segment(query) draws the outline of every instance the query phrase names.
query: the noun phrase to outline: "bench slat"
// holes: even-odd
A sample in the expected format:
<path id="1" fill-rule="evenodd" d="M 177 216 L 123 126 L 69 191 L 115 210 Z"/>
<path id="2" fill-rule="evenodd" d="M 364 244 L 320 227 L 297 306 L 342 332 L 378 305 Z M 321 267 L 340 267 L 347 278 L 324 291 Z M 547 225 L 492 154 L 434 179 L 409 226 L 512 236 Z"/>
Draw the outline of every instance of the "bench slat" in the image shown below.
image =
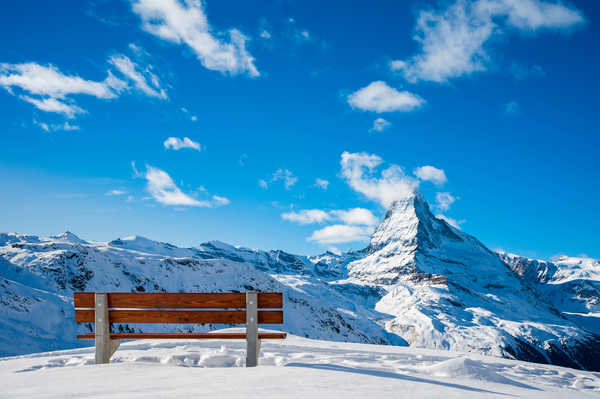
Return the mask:
<path id="1" fill-rule="evenodd" d="M 154 309 L 166 308 L 177 309 L 196 309 L 242 308 L 246 307 L 246 293 L 137 293 L 121 292 L 119 293 L 108 293 L 108 304 L 109 308 L 131 308 Z M 258 308 L 267 309 L 277 309 L 283 307 L 283 297 L 282 293 L 258 293 Z M 74 304 L 75 308 L 94 308 L 94 292 L 76 292 L 74 295 Z"/>
<path id="2" fill-rule="evenodd" d="M 246 333 L 110 333 L 110 339 L 246 339 Z M 258 339 L 285 339 L 287 335 L 286 333 L 258 333 Z M 95 334 L 91 333 L 77 336 L 78 339 L 95 339 Z"/>
<path id="3" fill-rule="evenodd" d="M 157 323 L 161 324 L 166 323 L 189 324 L 246 324 L 246 311 L 184 311 L 162 310 L 111 310 L 109 313 L 109 322 L 114 323 Z M 258 311 L 258 324 L 283 324 L 283 311 Z M 75 319 L 77 323 L 95 322 L 95 311 L 92 309 L 88 310 L 75 310 Z"/>

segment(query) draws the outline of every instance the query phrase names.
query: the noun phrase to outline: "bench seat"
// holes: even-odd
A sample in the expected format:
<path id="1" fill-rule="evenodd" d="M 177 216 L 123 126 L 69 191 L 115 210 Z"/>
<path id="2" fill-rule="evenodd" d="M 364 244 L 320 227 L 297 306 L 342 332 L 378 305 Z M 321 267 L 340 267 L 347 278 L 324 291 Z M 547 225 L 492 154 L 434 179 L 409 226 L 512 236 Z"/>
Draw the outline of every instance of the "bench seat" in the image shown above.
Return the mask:
<path id="1" fill-rule="evenodd" d="M 79 292 L 74 292 L 75 322 L 80 323 L 94 323 L 93 332 L 76 336 L 80 339 L 95 340 L 95 364 L 109 363 L 111 357 L 119 347 L 121 340 L 146 339 L 237 339 L 246 340 L 246 367 L 257 367 L 261 343 L 265 339 L 285 339 L 288 334 L 280 332 L 259 332 L 259 324 L 283 324 L 283 293 L 249 292 L 243 293 L 175 293 Z M 246 324 L 245 332 L 215 332 L 195 333 L 173 332 L 111 332 L 113 323 L 130 324 Z"/>
<path id="2" fill-rule="evenodd" d="M 226 333 L 110 333 L 110 339 L 247 339 L 246 333 L 224 332 Z M 258 339 L 285 339 L 287 335 L 286 333 L 258 333 Z M 78 339 L 95 339 L 95 334 L 91 333 L 77 336 Z"/>

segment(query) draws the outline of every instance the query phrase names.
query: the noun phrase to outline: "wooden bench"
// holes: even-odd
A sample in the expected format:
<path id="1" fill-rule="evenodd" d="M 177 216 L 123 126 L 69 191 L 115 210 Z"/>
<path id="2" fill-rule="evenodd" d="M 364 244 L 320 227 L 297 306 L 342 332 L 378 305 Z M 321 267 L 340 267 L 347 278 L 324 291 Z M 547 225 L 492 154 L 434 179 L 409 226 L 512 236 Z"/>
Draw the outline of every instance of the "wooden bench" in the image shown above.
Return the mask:
<path id="1" fill-rule="evenodd" d="M 258 324 L 283 324 L 283 293 L 258 293 L 254 292 L 240 293 L 108 293 L 76 292 L 74 296 L 75 317 L 76 323 L 95 323 L 95 333 L 77 335 L 78 339 L 95 339 L 95 364 L 109 363 L 111 357 L 119 346 L 121 339 L 246 339 L 246 367 L 253 367 L 257 365 L 261 340 L 268 339 L 286 339 L 286 333 L 258 333 Z M 111 323 L 188 324 L 246 324 L 246 333 L 117 333 L 111 332 Z"/>

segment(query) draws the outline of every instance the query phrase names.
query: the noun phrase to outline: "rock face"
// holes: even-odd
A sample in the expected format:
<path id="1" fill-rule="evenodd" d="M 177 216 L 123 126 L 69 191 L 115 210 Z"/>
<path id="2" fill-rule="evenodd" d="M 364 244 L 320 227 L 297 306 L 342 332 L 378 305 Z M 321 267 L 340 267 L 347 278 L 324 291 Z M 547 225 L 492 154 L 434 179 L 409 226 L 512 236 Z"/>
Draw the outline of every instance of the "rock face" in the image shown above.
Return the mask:
<path id="1" fill-rule="evenodd" d="M 183 248 L 138 237 L 119 239 L 107 243 L 87 242 L 69 232 L 49 238 L 15 234 L 0 234 L 0 342 L 0 356 L 79 346 L 75 334 L 91 326 L 76 326 L 73 319 L 72 296 L 73 291 L 171 291 L 204 292 L 260 290 L 285 292 L 285 330 L 298 335 L 319 339 L 452 349 L 591 370 L 600 370 L 600 338 L 594 324 L 600 298 L 597 277 L 600 273 L 598 261 L 567 258 L 557 262 L 545 262 L 492 252 L 476 239 L 434 217 L 421 194 L 417 193 L 394 203 L 364 250 L 337 255 L 330 253 L 312 257 L 299 256 L 280 251 L 263 251 L 231 246 L 217 241 L 209 242 L 194 248 Z M 180 325 L 169 329 L 204 331 L 219 327 Z M 123 330 L 149 330 L 146 325 L 123 325 L 114 327 Z"/>

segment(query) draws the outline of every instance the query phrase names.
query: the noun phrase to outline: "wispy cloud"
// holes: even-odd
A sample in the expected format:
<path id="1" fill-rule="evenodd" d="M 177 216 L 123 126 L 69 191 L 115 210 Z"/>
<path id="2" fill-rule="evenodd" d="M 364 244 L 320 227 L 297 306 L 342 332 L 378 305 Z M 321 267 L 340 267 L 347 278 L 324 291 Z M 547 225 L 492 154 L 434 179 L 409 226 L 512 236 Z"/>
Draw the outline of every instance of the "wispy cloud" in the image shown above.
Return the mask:
<path id="1" fill-rule="evenodd" d="M 369 131 L 370 132 L 380 132 L 386 129 L 391 126 L 391 123 L 383 118 L 378 118 L 374 120 L 373 125 Z"/>
<path id="2" fill-rule="evenodd" d="M 183 192 L 174 182 L 168 173 L 160 169 L 147 165 L 146 170 L 142 177 L 147 180 L 146 190 L 154 200 L 162 204 L 172 206 L 183 206 L 206 207 L 211 208 L 229 204 L 230 202 L 227 198 L 215 195 L 210 199 L 204 200 L 199 200 Z M 139 173 L 133 163 L 134 173 Z"/>
<path id="3" fill-rule="evenodd" d="M 259 186 L 262 188 L 267 189 L 271 184 L 280 180 L 284 182 L 284 187 L 288 190 L 297 183 L 298 179 L 290 170 L 286 169 L 282 169 L 280 168 L 274 172 L 268 180 L 262 179 L 259 180 Z"/>
<path id="4" fill-rule="evenodd" d="M 446 216 L 442 214 L 437 214 L 436 217 L 437 218 L 444 221 L 453 227 L 460 230 L 460 225 L 465 223 L 467 221 L 465 220 L 457 220 Z"/>
<path id="5" fill-rule="evenodd" d="M 314 231 L 311 236 L 306 240 L 311 241 L 315 241 L 323 245 L 345 243 L 361 241 L 368 241 L 374 230 L 374 227 L 365 227 L 353 225 L 336 224 L 334 225 L 327 226 L 322 229 Z"/>
<path id="6" fill-rule="evenodd" d="M 309 209 L 307 210 L 303 210 L 296 212 L 289 212 L 281 214 L 282 219 L 289 221 L 294 222 L 301 224 L 307 224 L 320 223 L 331 220 L 331 215 L 323 210 L 315 209 Z"/>
<path id="7" fill-rule="evenodd" d="M 176 151 L 182 149 L 186 148 L 193 149 L 198 151 L 202 151 L 202 147 L 199 143 L 192 140 L 187 137 L 185 137 L 182 139 L 174 137 L 168 137 L 163 143 L 165 149 L 171 149 Z"/>
<path id="8" fill-rule="evenodd" d="M 436 193 L 436 207 L 441 210 L 444 211 L 450 210 L 451 205 L 458 199 L 448 192 L 440 192 Z"/>
<path id="9" fill-rule="evenodd" d="M 127 56 L 120 54 L 111 56 L 108 62 L 111 64 L 126 77 L 133 82 L 136 88 L 145 94 L 151 97 L 156 97 L 162 99 L 166 99 L 167 95 L 164 89 L 160 85 L 158 77 L 151 71 L 152 67 L 151 65 L 147 66 L 142 71 L 139 65 L 135 63 Z"/>
<path id="10" fill-rule="evenodd" d="M 315 182 L 315 186 L 325 190 L 327 189 L 330 183 L 329 181 L 324 179 L 318 178 L 316 178 Z"/>
<path id="11" fill-rule="evenodd" d="M 371 226 L 375 225 L 380 221 L 373 214 L 370 210 L 363 208 L 353 208 L 346 210 L 337 210 L 331 211 L 332 214 L 346 224 L 353 225 L 362 225 Z"/>
<path id="12" fill-rule="evenodd" d="M 399 91 L 389 86 L 384 81 L 376 81 L 363 88 L 349 95 L 347 98 L 348 103 L 354 108 L 366 111 L 370 111 L 378 113 L 399 111 L 406 112 L 414 110 L 422 106 L 425 102 L 423 99 L 416 95 L 407 91 Z"/>
<path id="13" fill-rule="evenodd" d="M 88 80 L 76 75 L 65 74 L 53 65 L 41 65 L 33 62 L 18 64 L 0 63 L 0 86 L 13 95 L 33 105 L 41 111 L 60 114 L 71 119 L 78 115 L 88 112 L 76 104 L 74 96 L 85 95 L 104 100 L 114 99 L 120 96 L 122 92 L 130 89 L 129 82 L 133 82 L 134 86 L 145 95 L 162 99 L 167 99 L 166 92 L 160 86 L 159 78 L 152 72 L 152 65 L 140 66 L 124 55 L 118 54 L 109 58 L 108 64 L 117 70 L 107 70 L 107 77 L 102 81 Z M 117 78 L 116 73 L 122 76 Z"/>
<path id="14" fill-rule="evenodd" d="M 162 39 L 173 43 L 186 45 L 192 50 L 205 68 L 225 73 L 234 74 L 245 73 L 253 77 L 260 76 L 254 64 L 254 59 L 246 48 L 247 37 L 235 28 L 228 31 L 229 41 L 222 41 L 218 36 L 214 34 L 208 22 L 203 3 L 199 0 L 189 0 L 182 2 L 175 0 L 134 0 L 132 5 L 133 11 L 142 19 L 142 29 L 151 34 Z"/>
<path id="15" fill-rule="evenodd" d="M 445 82 L 449 79 L 471 74 L 475 72 L 485 71 L 490 63 L 489 51 L 486 47 L 493 36 L 516 31 L 533 32 L 544 29 L 567 29 L 585 22 L 583 14 L 578 10 L 558 2 L 550 2 L 538 0 L 479 0 L 473 1 L 457 0 L 445 9 L 430 9 L 419 11 L 414 38 L 421 46 L 420 53 L 406 60 L 394 60 L 389 64 L 392 70 L 401 72 L 406 79 L 411 82 L 423 81 Z"/>
<path id="16" fill-rule="evenodd" d="M 416 168 L 413 172 L 416 177 L 423 181 L 430 181 L 437 185 L 443 185 L 447 180 L 446 174 L 445 174 L 444 170 L 431 166 L 427 165 L 428 166 L 423 166 Z"/>
<path id="17" fill-rule="evenodd" d="M 34 63 L 12 64 L 2 63 L 0 66 L 0 85 L 6 89 L 18 88 L 33 95 L 47 96 L 53 98 L 63 99 L 69 95 L 76 94 L 81 94 L 90 95 L 98 98 L 105 99 L 115 98 L 117 95 L 113 87 L 107 80 L 99 82 L 84 79 L 78 76 L 72 75 L 66 75 L 60 72 L 58 68 L 51 64 L 46 66 Z"/>
<path id="18" fill-rule="evenodd" d="M 51 124 L 34 120 L 33 124 L 39 127 L 43 130 L 47 132 L 66 131 L 76 131 L 80 130 L 80 126 L 71 124 L 67 121 L 61 124 Z"/>
<path id="19" fill-rule="evenodd" d="M 337 220 L 349 225 L 363 225 L 372 226 L 377 224 L 378 220 L 368 209 L 360 208 L 354 208 L 346 210 L 336 210 L 326 211 L 318 209 L 308 209 L 283 213 L 281 215 L 282 219 L 285 220 L 301 224 L 309 224 L 320 223 Z"/>
<path id="20" fill-rule="evenodd" d="M 119 189 L 115 189 L 111 190 L 104 194 L 107 196 L 119 196 L 126 195 L 127 193 L 126 191 Z"/>

